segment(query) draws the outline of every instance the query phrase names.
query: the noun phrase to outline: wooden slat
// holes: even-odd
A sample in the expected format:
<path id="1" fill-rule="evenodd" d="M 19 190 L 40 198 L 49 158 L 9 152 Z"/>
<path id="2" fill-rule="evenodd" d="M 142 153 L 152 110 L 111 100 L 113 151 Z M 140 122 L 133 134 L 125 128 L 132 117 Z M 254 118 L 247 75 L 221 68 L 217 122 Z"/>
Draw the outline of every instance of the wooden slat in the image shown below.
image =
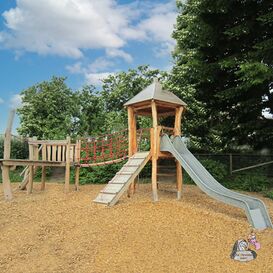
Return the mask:
<path id="1" fill-rule="evenodd" d="M 28 143 L 30 144 L 37 145 L 41 144 L 54 145 L 65 145 L 67 144 L 67 140 L 33 140 L 29 139 Z"/>
<path id="2" fill-rule="evenodd" d="M 55 162 L 57 158 L 57 153 L 56 155 L 57 149 L 56 145 L 52 145 L 52 161 L 54 161 Z"/>
<path id="3" fill-rule="evenodd" d="M 57 147 L 57 161 L 60 162 L 62 161 L 62 147 L 63 146 L 59 145 Z"/>
<path id="4" fill-rule="evenodd" d="M 100 192 L 103 193 L 108 193 L 115 194 L 119 192 L 122 188 L 123 186 L 124 188 L 124 184 L 107 184 L 107 186 Z"/>
<path id="5" fill-rule="evenodd" d="M 9 160 L 0 160 L 0 165 L 5 166 L 29 166 L 27 165 L 34 166 L 49 166 L 47 167 L 53 166 L 51 167 L 56 166 L 60 167 L 65 166 L 65 162 L 57 162 L 47 161 L 37 160 L 39 161 L 32 160 L 22 159 L 24 160 L 16 159 L 11 159 Z M 72 162 L 71 166 L 73 164 Z"/>
<path id="6" fill-rule="evenodd" d="M 114 199 L 115 195 L 116 194 L 109 194 L 99 193 L 95 200 L 93 201 L 97 203 L 108 204 Z"/>
<path id="7" fill-rule="evenodd" d="M 52 161 L 51 156 L 51 150 L 52 146 L 48 145 L 46 146 L 47 148 L 47 159 L 48 161 Z"/>
<path id="8" fill-rule="evenodd" d="M 46 146 L 44 143 L 42 146 L 42 160 L 45 161 L 47 160 L 47 153 Z"/>
<path id="9" fill-rule="evenodd" d="M 70 161 L 74 162 L 74 146 L 70 146 Z"/>
<path id="10" fill-rule="evenodd" d="M 64 145 L 62 145 L 62 161 L 65 162 L 66 160 L 66 146 Z"/>

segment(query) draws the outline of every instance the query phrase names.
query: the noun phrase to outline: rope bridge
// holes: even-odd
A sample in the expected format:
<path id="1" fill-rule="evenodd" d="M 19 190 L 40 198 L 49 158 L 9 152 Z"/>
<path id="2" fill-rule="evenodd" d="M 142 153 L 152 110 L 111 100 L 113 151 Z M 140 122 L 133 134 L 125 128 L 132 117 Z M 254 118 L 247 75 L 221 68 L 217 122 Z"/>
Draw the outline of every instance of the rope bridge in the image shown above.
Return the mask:
<path id="1" fill-rule="evenodd" d="M 110 134 L 103 135 L 96 137 L 89 137 L 81 139 L 80 160 L 79 167 L 88 167 L 104 165 L 116 163 L 120 162 L 124 160 L 128 157 L 128 129 Z M 149 149 L 150 136 L 149 136 L 150 128 L 145 128 L 137 130 L 137 141 L 139 149 Z"/>

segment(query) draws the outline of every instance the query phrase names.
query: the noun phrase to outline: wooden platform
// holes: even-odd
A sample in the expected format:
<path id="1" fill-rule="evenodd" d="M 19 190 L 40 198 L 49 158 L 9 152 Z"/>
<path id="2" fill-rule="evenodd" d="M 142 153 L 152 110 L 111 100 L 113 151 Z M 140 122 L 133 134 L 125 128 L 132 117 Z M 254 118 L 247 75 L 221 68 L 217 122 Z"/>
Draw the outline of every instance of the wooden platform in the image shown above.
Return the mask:
<path id="1" fill-rule="evenodd" d="M 0 166 L 37 166 L 60 167 L 64 167 L 66 163 L 65 162 L 49 161 L 37 160 L 19 159 L 0 159 Z M 73 165 L 73 163 L 70 164 Z"/>
<path id="2" fill-rule="evenodd" d="M 135 179 L 140 172 L 149 160 L 151 156 L 150 152 L 138 152 L 129 158 L 128 161 L 114 177 L 101 191 L 94 201 L 97 203 L 101 203 L 106 205 L 111 206 L 115 205 L 124 192 L 128 189 L 130 185 Z"/>

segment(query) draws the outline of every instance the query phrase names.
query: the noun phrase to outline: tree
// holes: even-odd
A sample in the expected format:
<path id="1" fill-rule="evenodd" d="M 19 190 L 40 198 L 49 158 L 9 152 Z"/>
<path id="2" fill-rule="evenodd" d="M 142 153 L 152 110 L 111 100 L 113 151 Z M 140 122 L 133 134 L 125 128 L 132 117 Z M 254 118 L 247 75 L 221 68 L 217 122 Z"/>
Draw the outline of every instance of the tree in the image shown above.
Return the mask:
<path id="1" fill-rule="evenodd" d="M 22 107 L 16 111 L 18 111 L 20 119 L 20 126 L 17 131 L 24 136 L 36 136 L 41 139 L 62 139 L 69 135 L 75 133 L 73 119 L 75 116 L 77 108 L 77 97 L 65 83 L 65 78 L 59 77 L 52 77 L 51 81 L 45 81 L 37 84 L 21 92 L 22 98 Z"/>
<path id="2" fill-rule="evenodd" d="M 133 97 L 147 86 L 152 83 L 154 77 L 160 77 L 164 81 L 167 74 L 157 69 L 150 69 L 148 65 L 144 65 L 139 67 L 136 69 L 129 69 L 128 72 L 121 72 L 115 75 L 111 75 L 107 78 L 103 80 L 102 92 L 101 93 L 104 106 L 104 110 L 106 113 L 106 127 L 105 129 L 117 131 L 127 127 L 127 113 L 124 109 L 123 104 Z M 138 121 L 139 126 L 144 127 L 149 124 L 149 119 L 141 117 Z"/>
<path id="3" fill-rule="evenodd" d="M 265 143 L 269 147 L 273 148 L 272 124 L 268 121 L 261 119 L 261 110 L 269 106 L 272 110 L 272 96 L 269 87 L 273 80 L 272 58 L 273 54 L 273 6 L 272 1 L 266 1 L 224 0 L 220 1 L 198 0 L 189 0 L 184 3 L 178 2 L 179 13 L 175 30 L 173 36 L 177 42 L 177 47 L 174 53 L 175 64 L 170 79 L 171 84 L 189 105 L 189 115 L 186 126 L 187 131 L 200 146 L 219 149 L 228 149 L 235 146 L 246 144 L 254 148 L 261 148 Z"/>

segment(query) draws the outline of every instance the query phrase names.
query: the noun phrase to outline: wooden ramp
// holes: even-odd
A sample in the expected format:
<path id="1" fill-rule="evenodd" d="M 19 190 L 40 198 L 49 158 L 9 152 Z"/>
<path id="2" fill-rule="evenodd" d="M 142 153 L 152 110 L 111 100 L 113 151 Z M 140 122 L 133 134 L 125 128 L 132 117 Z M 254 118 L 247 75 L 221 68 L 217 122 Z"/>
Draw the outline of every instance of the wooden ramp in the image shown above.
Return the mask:
<path id="1" fill-rule="evenodd" d="M 151 157 L 150 152 L 138 152 L 131 156 L 128 161 L 114 177 L 104 188 L 94 200 L 97 203 L 101 203 L 106 205 L 111 206 L 115 205 L 124 192 L 128 189 L 130 185 L 141 171 Z"/>

